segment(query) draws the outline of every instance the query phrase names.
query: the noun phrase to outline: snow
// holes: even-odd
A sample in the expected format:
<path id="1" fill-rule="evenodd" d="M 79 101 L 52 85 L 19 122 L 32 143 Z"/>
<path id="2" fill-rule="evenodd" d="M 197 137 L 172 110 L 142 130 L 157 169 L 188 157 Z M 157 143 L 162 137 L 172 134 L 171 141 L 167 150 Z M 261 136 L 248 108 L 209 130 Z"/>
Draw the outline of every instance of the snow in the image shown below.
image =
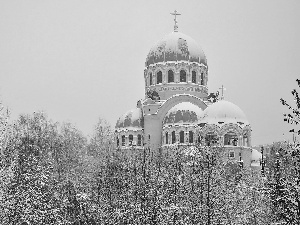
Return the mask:
<path id="1" fill-rule="evenodd" d="M 142 120 L 142 112 L 140 108 L 136 108 L 128 111 L 119 118 L 116 125 L 116 128 L 123 128 L 136 127 L 141 128 L 143 127 Z"/>
<path id="2" fill-rule="evenodd" d="M 199 46 L 194 39 L 180 32 L 172 32 L 166 36 L 160 41 L 155 44 L 150 50 L 146 60 L 146 64 L 147 66 L 151 64 L 162 62 L 171 61 L 178 61 L 182 60 L 192 62 L 196 62 L 201 63 L 207 66 L 207 62 L 206 57 L 203 51 Z"/>
<path id="3" fill-rule="evenodd" d="M 177 123 L 198 123 L 198 121 L 203 115 L 203 110 L 197 106 L 189 102 L 183 102 L 174 106 L 169 110 L 164 119 L 164 124 L 170 123 L 174 124 Z"/>
<path id="4" fill-rule="evenodd" d="M 243 111 L 236 105 L 230 102 L 223 100 L 221 100 L 207 107 L 204 111 L 204 115 L 202 119 L 203 122 L 211 124 L 218 124 L 219 122 L 223 122 L 224 124 L 233 123 L 237 123 L 239 122 L 243 124 L 239 124 L 243 126 L 249 125 L 249 123 Z"/>

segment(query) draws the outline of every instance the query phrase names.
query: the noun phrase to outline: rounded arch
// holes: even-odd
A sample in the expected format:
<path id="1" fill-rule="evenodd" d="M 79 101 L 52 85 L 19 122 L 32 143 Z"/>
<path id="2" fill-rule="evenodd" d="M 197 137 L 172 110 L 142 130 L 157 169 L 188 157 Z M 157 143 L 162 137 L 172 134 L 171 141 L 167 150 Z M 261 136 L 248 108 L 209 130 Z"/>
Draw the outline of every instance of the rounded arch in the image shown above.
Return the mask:
<path id="1" fill-rule="evenodd" d="M 182 102 L 189 102 L 197 106 L 203 110 L 207 108 L 207 105 L 199 98 L 195 96 L 186 94 L 178 94 L 180 95 L 175 95 L 168 99 L 166 101 L 163 105 L 162 104 L 158 110 L 158 111 L 157 115 L 161 123 L 162 123 L 163 120 L 168 111 L 174 106 Z"/>
<path id="2" fill-rule="evenodd" d="M 221 136 L 220 133 L 220 129 L 217 125 L 211 124 L 207 124 L 200 130 L 202 131 L 200 131 L 203 136 L 204 136 L 209 133 L 215 133 L 219 136 Z"/>
<path id="3" fill-rule="evenodd" d="M 237 133 L 235 134 L 239 136 L 242 135 L 242 131 L 241 127 L 236 124 L 235 124 L 229 123 L 231 124 L 225 124 L 225 125 L 221 127 L 220 131 L 220 135 L 224 136 L 226 133 L 230 132 Z"/>
<path id="4" fill-rule="evenodd" d="M 179 73 L 180 77 L 180 80 L 178 81 L 183 82 L 187 82 L 187 71 L 183 68 L 181 68 Z"/>
<path id="5" fill-rule="evenodd" d="M 149 79 L 149 86 L 153 85 L 153 78 L 152 73 L 151 71 L 148 75 Z"/>
<path id="6" fill-rule="evenodd" d="M 162 71 L 160 70 L 159 69 L 156 73 L 156 84 L 161 84 L 163 79 L 162 76 Z"/>
<path id="7" fill-rule="evenodd" d="M 168 73 L 167 78 L 167 82 L 170 83 L 174 82 L 175 81 L 174 77 L 174 73 L 173 69 L 168 69 L 167 75 Z"/>
<path id="8" fill-rule="evenodd" d="M 201 70 L 200 77 L 200 83 L 201 85 L 205 85 L 205 81 L 204 78 L 205 80 L 204 74 L 203 70 L 202 72 Z"/>
<path id="9" fill-rule="evenodd" d="M 197 74 L 196 70 L 192 70 L 192 83 L 195 83 L 196 85 L 197 81 Z"/>

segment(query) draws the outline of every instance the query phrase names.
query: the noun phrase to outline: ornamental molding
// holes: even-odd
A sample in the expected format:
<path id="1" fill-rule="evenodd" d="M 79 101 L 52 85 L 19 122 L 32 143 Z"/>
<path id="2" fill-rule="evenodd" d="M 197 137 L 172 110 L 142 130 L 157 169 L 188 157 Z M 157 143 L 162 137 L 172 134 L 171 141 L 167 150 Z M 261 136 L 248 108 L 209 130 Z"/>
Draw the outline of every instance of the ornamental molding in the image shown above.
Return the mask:
<path id="1" fill-rule="evenodd" d="M 179 126 L 181 125 L 177 126 L 167 127 L 163 128 L 162 133 L 165 134 L 166 132 L 171 133 L 172 133 L 174 130 L 176 134 L 177 133 L 181 131 L 185 131 L 183 132 L 188 133 L 189 131 L 193 131 L 195 135 L 197 131 L 197 128 L 194 126 Z"/>
<path id="2" fill-rule="evenodd" d="M 251 127 L 250 125 L 247 125 L 242 129 L 242 133 L 244 137 L 246 134 L 247 137 L 251 137 L 251 130 L 252 132 Z"/>
<path id="3" fill-rule="evenodd" d="M 237 124 L 229 123 L 230 124 L 226 124 L 221 127 L 220 132 L 221 136 L 223 136 L 229 132 L 232 132 L 239 136 L 241 136 L 243 133 L 243 129 L 239 126 Z"/>
<path id="4" fill-rule="evenodd" d="M 163 66 L 168 65 L 175 65 L 175 66 L 179 64 L 185 64 L 190 66 L 191 65 L 201 67 L 205 67 L 203 68 L 208 69 L 208 66 L 204 65 L 206 64 L 196 62 L 182 61 L 168 61 L 164 62 L 161 62 L 149 64 L 147 67 L 146 65 L 144 70 L 146 70 L 150 68 L 153 68 L 159 65 Z"/>
<path id="5" fill-rule="evenodd" d="M 163 120 L 165 116 L 172 107 L 182 102 L 189 102 L 199 107 L 203 110 L 207 108 L 207 105 L 199 98 L 193 95 L 185 94 L 177 94 L 179 95 L 174 95 L 166 100 L 158 109 L 158 113 L 157 114 L 160 120 L 163 127 Z"/>
<path id="6" fill-rule="evenodd" d="M 201 134 L 202 132 L 203 136 L 205 136 L 209 133 L 214 133 L 218 135 L 216 136 L 221 136 L 220 132 L 220 128 L 217 125 L 213 124 L 206 124 L 201 130 Z"/>
<path id="7" fill-rule="evenodd" d="M 180 69 L 184 69 L 186 72 L 188 76 L 190 74 L 192 70 L 196 70 L 197 74 L 198 75 L 199 75 L 203 72 L 205 78 L 207 79 L 207 68 L 204 64 L 194 63 L 196 62 L 191 63 L 180 61 L 181 62 L 176 62 L 158 63 L 154 65 L 151 65 L 144 69 L 144 76 L 145 78 L 149 77 L 149 75 L 151 72 L 154 77 L 160 69 L 161 70 L 163 74 L 167 74 L 168 70 L 173 70 L 174 74 L 174 75 L 180 73 Z"/>

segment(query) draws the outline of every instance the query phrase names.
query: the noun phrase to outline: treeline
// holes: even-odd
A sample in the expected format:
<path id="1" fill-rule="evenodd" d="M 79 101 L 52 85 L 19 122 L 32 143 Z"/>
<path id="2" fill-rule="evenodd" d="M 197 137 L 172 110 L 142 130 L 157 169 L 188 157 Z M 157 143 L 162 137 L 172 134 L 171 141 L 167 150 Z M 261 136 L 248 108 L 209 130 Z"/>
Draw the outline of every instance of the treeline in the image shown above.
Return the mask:
<path id="1" fill-rule="evenodd" d="M 100 119 L 91 138 L 86 137 L 70 123 L 59 124 L 50 120 L 42 113 L 20 116 L 14 123 L 9 123 L 6 114 L 2 112 L 1 123 L 0 192 L 0 224 L 20 224 L 24 222 L 31 224 L 244 224 L 299 224 L 299 160 L 298 147 L 284 144 L 274 145 L 272 153 L 265 161 L 267 169 L 263 178 L 261 172 L 243 168 L 235 161 L 224 162 L 223 148 L 196 147 L 192 149 L 170 149 L 161 155 L 153 154 L 150 149 L 124 151 L 113 148 L 113 133 L 107 122 Z"/>

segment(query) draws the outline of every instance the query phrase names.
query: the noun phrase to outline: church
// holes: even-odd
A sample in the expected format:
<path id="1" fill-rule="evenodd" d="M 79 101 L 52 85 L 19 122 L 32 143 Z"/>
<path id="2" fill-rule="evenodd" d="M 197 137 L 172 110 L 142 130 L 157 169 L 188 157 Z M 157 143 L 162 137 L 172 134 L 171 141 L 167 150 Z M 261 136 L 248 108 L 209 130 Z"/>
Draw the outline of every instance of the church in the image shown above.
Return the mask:
<path id="1" fill-rule="evenodd" d="M 255 161 L 259 160 L 259 152 L 251 148 L 251 127 L 244 112 L 236 105 L 224 99 L 223 93 L 224 89 L 223 86 L 220 94 L 214 93 L 209 94 L 207 85 L 209 79 L 207 59 L 203 51 L 199 46 L 194 39 L 178 31 L 176 16 L 180 15 L 175 9 L 175 13 L 170 13 L 175 16 L 175 23 L 173 32 L 167 35 L 155 44 L 150 50 L 146 58 L 144 71 L 145 91 L 145 95 L 144 99 L 138 101 L 136 108 L 128 111 L 119 118 L 116 124 L 115 129 L 116 147 L 122 149 L 133 148 L 137 150 L 144 148 L 149 148 L 153 151 L 182 146 L 188 149 L 195 145 L 200 146 L 222 146 L 225 150 L 229 160 L 236 160 L 243 163 L 246 166 L 250 166 Z"/>

